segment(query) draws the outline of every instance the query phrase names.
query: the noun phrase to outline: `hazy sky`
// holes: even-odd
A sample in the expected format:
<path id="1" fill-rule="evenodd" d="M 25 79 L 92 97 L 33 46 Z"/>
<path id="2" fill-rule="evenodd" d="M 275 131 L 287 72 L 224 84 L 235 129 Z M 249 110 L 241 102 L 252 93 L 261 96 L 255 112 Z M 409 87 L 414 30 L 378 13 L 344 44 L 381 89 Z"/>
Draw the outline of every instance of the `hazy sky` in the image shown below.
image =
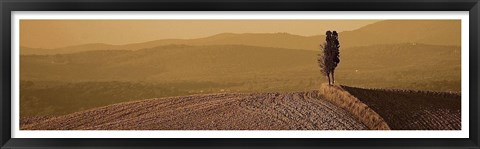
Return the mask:
<path id="1" fill-rule="evenodd" d="M 305 36 L 309 36 L 322 34 L 327 30 L 347 31 L 356 29 L 375 22 L 378 20 L 20 20 L 20 45 L 35 48 L 54 48 L 91 43 L 124 44 L 143 42 L 162 39 L 180 38 L 184 39 L 205 37 L 221 33 L 270 33 L 283 32 Z"/>

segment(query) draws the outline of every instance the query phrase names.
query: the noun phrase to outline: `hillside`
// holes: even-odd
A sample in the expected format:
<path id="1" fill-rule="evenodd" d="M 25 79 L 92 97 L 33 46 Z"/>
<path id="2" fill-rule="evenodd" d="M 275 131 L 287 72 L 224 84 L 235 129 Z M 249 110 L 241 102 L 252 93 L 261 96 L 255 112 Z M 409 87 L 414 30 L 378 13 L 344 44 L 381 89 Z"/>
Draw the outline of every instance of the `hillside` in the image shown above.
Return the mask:
<path id="1" fill-rule="evenodd" d="M 255 84 L 274 86 L 291 86 L 291 82 L 303 82 L 298 85 L 305 87 L 306 83 L 311 87 L 318 85 L 322 82 L 316 60 L 318 52 L 314 51 L 235 45 L 202 46 L 170 45 L 133 51 L 121 50 L 113 51 L 109 50 L 84 52 L 72 54 L 45 56 L 35 55 L 21 56 L 20 69 L 21 80 L 40 81 L 62 81 L 71 82 L 94 81 L 125 81 L 168 82 L 188 81 L 203 82 L 238 83 L 255 86 Z M 426 90 L 447 90 L 460 91 L 460 47 L 452 46 L 441 46 L 418 44 L 395 44 L 393 45 L 381 45 L 350 48 L 343 49 L 341 53 L 341 62 L 337 70 L 337 80 L 343 84 L 369 87 L 408 88 Z M 283 83 L 273 84 L 279 81 L 288 81 Z"/>
<path id="2" fill-rule="evenodd" d="M 257 75 L 274 74 L 291 71 L 290 73 L 307 68 L 315 67 L 315 59 L 316 53 L 312 51 L 246 46 L 238 45 L 206 46 L 170 45 L 134 51 L 128 51 L 124 50 L 116 51 L 102 50 L 104 51 L 90 51 L 72 54 L 45 56 L 21 56 L 21 80 L 60 81 L 160 81 L 206 81 L 243 80 Z"/>
<path id="3" fill-rule="evenodd" d="M 336 130 L 367 129 L 371 126 L 378 127 L 380 122 L 386 123 L 384 127 L 394 130 L 461 130 L 460 107 L 460 94 L 456 93 L 403 90 L 368 89 L 343 86 L 337 86 L 331 87 L 323 84 L 320 90 L 282 93 L 277 92 L 265 93 L 232 93 L 210 94 L 158 98 L 119 103 L 54 117 L 21 117 L 21 130 L 28 130 Z"/>
<path id="4" fill-rule="evenodd" d="M 338 67 L 336 73 L 338 80 L 342 84 L 354 86 L 374 88 L 397 88 L 423 90 L 448 91 L 460 91 L 461 73 L 461 53 L 460 47 L 454 46 L 442 46 L 419 44 L 394 44 L 392 45 L 384 45 L 366 46 L 343 49 L 340 54 L 341 58 L 341 62 Z"/>
<path id="5" fill-rule="evenodd" d="M 352 31 L 340 32 L 340 40 L 342 48 L 386 44 L 413 43 L 419 43 L 435 45 L 441 45 L 460 46 L 460 34 L 461 30 L 460 21 L 452 20 L 453 21 L 443 20 L 400 20 L 388 20 L 386 21 L 380 21 Z M 36 54 L 40 55 L 49 54 L 65 54 L 85 51 L 102 50 L 136 50 L 174 44 L 195 45 L 232 45 L 230 44 L 241 45 L 283 48 L 291 49 L 318 50 L 319 46 L 324 40 L 324 31 L 318 31 L 319 36 L 306 36 L 294 35 L 286 33 L 245 33 L 239 34 L 229 33 L 225 33 L 203 38 L 193 39 L 164 39 L 139 43 L 120 45 L 113 45 L 98 43 L 72 46 L 54 49 L 38 49 L 26 47 L 21 47 L 21 55 Z"/>
<path id="6" fill-rule="evenodd" d="M 206 93 L 285 92 L 315 90 L 326 80 L 320 73 L 316 61 L 317 52 L 313 51 L 232 45 L 214 46 L 199 46 L 171 45 L 133 51 L 122 50 L 112 51 L 93 51 L 71 54 L 47 56 L 21 56 L 20 68 L 21 90 L 21 116 L 38 116 L 61 115 L 96 107 L 132 100 Z M 337 83 L 353 86 L 383 88 L 395 88 L 440 91 L 460 91 L 460 58 L 459 47 L 426 45 L 396 44 L 348 48 L 342 51 L 341 55 L 342 61 L 337 69 Z"/>
<path id="7" fill-rule="evenodd" d="M 297 92 L 288 94 L 272 93 L 227 94 L 198 95 L 144 100 L 122 103 L 88 110 L 67 115 L 56 117 L 22 126 L 21 130 L 134 130 L 334 130 L 357 129 L 367 129 L 364 125 L 355 120 L 348 112 L 322 99 L 318 96 L 316 92 Z"/>
<path id="8" fill-rule="evenodd" d="M 434 45 L 439 45 L 460 46 L 461 42 L 461 24 L 460 20 L 431 20 L 427 21 L 421 20 L 390 20 L 386 21 L 380 21 L 352 31 L 340 32 L 341 41 L 344 47 L 348 47 L 365 46 L 383 44 L 410 43 L 418 43 Z"/>
<path id="9" fill-rule="evenodd" d="M 194 130 L 340 130 L 348 129 L 397 130 L 461 130 L 460 108 L 461 86 L 461 20 L 388 20 L 378 22 L 350 31 L 340 32 L 340 62 L 335 71 L 335 86 L 329 86 L 318 65 L 319 45 L 325 41 L 324 30 L 318 30 L 317 36 L 303 36 L 286 33 L 228 33 L 229 29 L 221 29 L 220 34 L 194 39 L 163 39 L 152 41 L 119 45 L 95 43 L 52 49 L 20 47 L 20 106 L 21 128 L 27 130 L 51 130 L 55 129 L 76 130 L 106 129 L 123 130 L 183 129 Z M 82 43 L 69 34 L 71 43 Z M 148 32 L 154 34 L 167 36 L 166 32 Z M 128 41 L 135 37 L 117 36 Z"/>

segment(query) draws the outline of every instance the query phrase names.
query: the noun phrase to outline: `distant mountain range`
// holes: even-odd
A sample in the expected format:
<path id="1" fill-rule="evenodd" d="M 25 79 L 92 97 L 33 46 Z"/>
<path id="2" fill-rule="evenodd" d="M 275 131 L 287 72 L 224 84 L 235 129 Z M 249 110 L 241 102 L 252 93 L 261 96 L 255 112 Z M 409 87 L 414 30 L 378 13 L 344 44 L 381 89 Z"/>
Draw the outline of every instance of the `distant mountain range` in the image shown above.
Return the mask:
<path id="1" fill-rule="evenodd" d="M 167 45 L 191 45 L 195 46 L 204 45 L 239 45 L 280 48 L 311 50 L 318 50 L 319 46 L 325 39 L 324 35 L 310 36 L 306 36 L 294 35 L 286 33 L 245 33 L 241 34 L 227 33 L 223 33 L 208 37 L 195 39 L 165 39 L 140 43 L 120 45 L 112 45 L 100 43 L 96 43 L 80 45 L 54 49 L 45 49 L 22 47 L 20 53 L 23 55 L 35 54 L 39 55 L 76 53 L 77 52 L 101 50 L 137 50 Z M 340 37 L 341 48 L 346 48 L 362 46 L 405 43 L 418 43 L 434 45 L 461 46 L 461 36 L 460 21 L 433 20 L 429 21 L 421 20 L 398 21 L 394 20 L 388 20 L 382 21 L 365 26 L 356 30 L 341 32 Z"/>

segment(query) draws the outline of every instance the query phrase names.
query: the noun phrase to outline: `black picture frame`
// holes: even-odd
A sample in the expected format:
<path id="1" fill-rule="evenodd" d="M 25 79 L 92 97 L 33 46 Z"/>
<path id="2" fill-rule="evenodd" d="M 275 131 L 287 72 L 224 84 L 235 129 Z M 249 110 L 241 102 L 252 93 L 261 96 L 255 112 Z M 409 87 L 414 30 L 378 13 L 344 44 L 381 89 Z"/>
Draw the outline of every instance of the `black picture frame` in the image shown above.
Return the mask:
<path id="1" fill-rule="evenodd" d="M 467 148 L 471 149 L 479 148 L 479 104 L 478 100 L 479 84 L 478 76 L 479 52 L 479 11 L 480 7 L 479 0 L 344 0 L 197 0 L 85 0 L 0 0 L 1 29 L 0 33 L 1 37 L 0 64 L 2 71 L 0 79 L 0 92 L 1 96 L 0 105 L 0 134 L 1 148 L 136 148 L 156 148 L 160 147 L 169 148 Z M 217 138 L 213 139 L 195 139 L 191 138 L 177 139 L 102 139 L 95 138 L 75 139 L 35 139 L 11 138 L 11 77 L 12 73 L 11 50 L 11 11 L 469 11 L 470 40 L 469 44 L 470 88 L 469 122 L 470 128 L 470 138 L 462 139 L 431 139 L 427 138 L 391 139 L 384 138 L 372 139 L 353 139 L 349 138 L 339 139 L 238 139 Z"/>

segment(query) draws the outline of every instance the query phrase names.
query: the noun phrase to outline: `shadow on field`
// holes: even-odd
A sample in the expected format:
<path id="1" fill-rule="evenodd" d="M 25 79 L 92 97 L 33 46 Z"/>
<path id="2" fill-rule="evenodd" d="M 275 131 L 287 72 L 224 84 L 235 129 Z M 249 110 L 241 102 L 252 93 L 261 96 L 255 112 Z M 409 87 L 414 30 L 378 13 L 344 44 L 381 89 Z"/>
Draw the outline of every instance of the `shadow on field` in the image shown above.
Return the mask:
<path id="1" fill-rule="evenodd" d="M 461 130 L 461 97 L 460 93 L 437 92 L 427 91 L 398 90 L 388 89 L 366 89 L 344 86 L 340 86 L 345 90 L 366 104 L 381 116 L 388 124 L 392 130 Z"/>

